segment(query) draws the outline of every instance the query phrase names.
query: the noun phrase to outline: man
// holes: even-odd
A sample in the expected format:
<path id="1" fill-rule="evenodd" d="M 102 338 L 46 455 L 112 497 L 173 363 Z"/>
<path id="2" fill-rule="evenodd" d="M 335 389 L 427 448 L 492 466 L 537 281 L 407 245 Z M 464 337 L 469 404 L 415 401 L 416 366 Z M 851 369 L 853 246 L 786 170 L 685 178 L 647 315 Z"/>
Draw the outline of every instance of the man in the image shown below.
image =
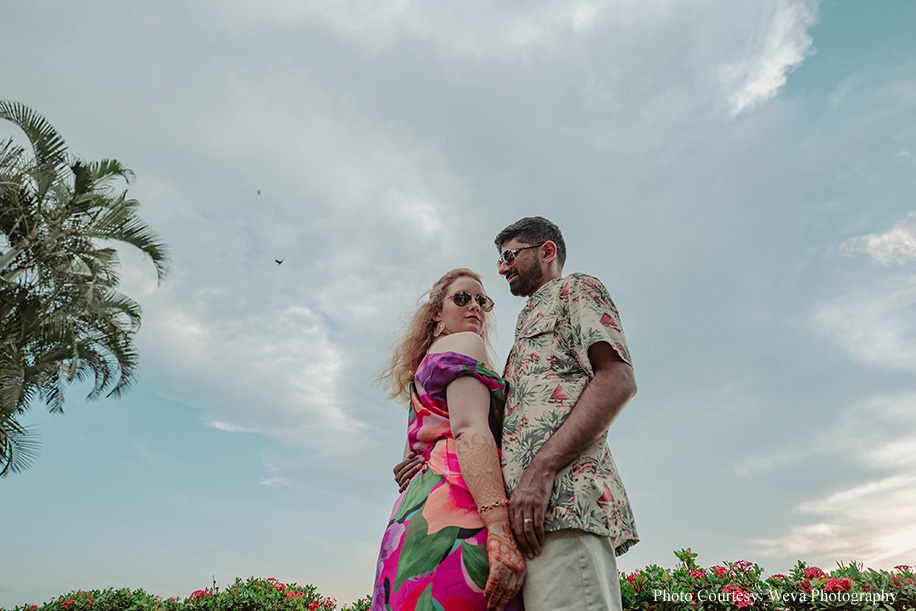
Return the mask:
<path id="1" fill-rule="evenodd" d="M 500 252 L 498 265 L 513 294 L 530 298 L 518 317 L 514 341 L 504 375 L 509 387 L 502 441 L 504 476 L 508 492 L 511 526 L 527 559 L 528 570 L 522 592 L 526 611 L 595 610 L 622 609 L 615 557 L 639 541 L 630 505 L 606 441 L 608 428 L 622 408 L 636 394 L 636 383 L 618 313 L 605 287 L 596 278 L 579 273 L 561 277 L 567 249 L 558 227 L 543 217 L 527 217 L 503 229 L 494 240 Z"/>

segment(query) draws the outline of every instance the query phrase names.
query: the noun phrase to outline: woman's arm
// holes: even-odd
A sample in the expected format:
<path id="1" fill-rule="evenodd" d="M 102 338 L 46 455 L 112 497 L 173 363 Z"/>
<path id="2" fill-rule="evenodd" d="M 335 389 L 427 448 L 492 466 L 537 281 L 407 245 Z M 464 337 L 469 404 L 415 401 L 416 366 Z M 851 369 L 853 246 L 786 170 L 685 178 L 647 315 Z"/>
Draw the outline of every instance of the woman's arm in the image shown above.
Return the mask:
<path id="1" fill-rule="evenodd" d="M 471 377 L 460 377 L 446 387 L 450 422 L 461 472 L 476 503 L 481 516 L 488 529 L 487 552 L 490 569 L 490 575 L 485 588 L 485 595 L 488 600 L 488 608 L 501 610 L 520 589 L 525 571 L 525 561 L 511 532 L 504 482 L 496 444 L 489 427 L 488 419 L 490 402 L 489 391 L 481 382 Z M 479 336 L 469 333 L 449 335 L 438 342 L 435 350 L 459 352 L 481 361 L 485 358 L 485 347 Z"/>

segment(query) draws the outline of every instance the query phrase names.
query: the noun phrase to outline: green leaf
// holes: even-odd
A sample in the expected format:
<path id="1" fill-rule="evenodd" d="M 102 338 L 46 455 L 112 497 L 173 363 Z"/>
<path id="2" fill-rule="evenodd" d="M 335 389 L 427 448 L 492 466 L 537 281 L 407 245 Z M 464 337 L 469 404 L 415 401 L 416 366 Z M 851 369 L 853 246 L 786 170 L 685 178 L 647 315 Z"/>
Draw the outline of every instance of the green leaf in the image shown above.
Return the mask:
<path id="1" fill-rule="evenodd" d="M 459 528 L 454 526 L 442 528 L 432 534 L 428 534 L 428 523 L 419 511 L 409 521 L 402 546 L 394 588 L 398 590 L 406 580 L 416 576 L 429 574 L 441 563 L 455 542 Z"/>
<path id="2" fill-rule="evenodd" d="M 486 582 L 489 576 L 489 567 L 486 552 L 486 544 L 478 545 L 462 542 L 461 547 L 462 560 L 468 575 L 481 590 L 485 589 Z"/>
<path id="3" fill-rule="evenodd" d="M 433 599 L 431 589 L 432 591 L 432 584 L 429 584 L 418 600 L 415 609 L 417 611 L 444 611 L 443 606 Z"/>
<path id="4" fill-rule="evenodd" d="M 416 511 L 419 507 L 423 505 L 429 496 L 432 489 L 444 479 L 443 475 L 436 474 L 428 469 L 412 482 L 409 486 L 399 509 L 393 520 L 396 522 L 402 522 L 408 516 Z"/>

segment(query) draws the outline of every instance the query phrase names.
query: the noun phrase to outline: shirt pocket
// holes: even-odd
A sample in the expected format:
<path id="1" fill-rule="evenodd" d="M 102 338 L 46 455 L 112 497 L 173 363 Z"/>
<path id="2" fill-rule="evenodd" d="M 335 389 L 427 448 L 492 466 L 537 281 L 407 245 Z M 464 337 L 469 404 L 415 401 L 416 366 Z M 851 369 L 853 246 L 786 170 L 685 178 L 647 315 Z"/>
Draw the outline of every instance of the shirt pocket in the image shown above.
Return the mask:
<path id="1" fill-rule="evenodd" d="M 521 331 L 518 336 L 520 347 L 526 351 L 535 351 L 539 353 L 552 352 L 553 343 L 557 322 L 557 315 L 546 315 L 532 321 L 525 327 Z"/>

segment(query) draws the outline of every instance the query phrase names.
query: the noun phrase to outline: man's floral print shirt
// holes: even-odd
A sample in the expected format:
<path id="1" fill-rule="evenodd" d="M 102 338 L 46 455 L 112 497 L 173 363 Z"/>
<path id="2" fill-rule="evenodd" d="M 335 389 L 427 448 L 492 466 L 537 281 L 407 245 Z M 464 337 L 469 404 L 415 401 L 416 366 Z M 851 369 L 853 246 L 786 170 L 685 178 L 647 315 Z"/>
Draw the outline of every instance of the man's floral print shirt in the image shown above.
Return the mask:
<path id="1" fill-rule="evenodd" d="M 502 441 L 505 482 L 510 495 L 535 454 L 564 421 L 594 374 L 588 356 L 589 346 L 599 342 L 608 342 L 625 362 L 632 364 L 617 310 L 607 290 L 597 278 L 582 274 L 572 274 L 549 282 L 532 295 L 518 318 L 514 344 L 508 358 L 504 376 L 509 386 Z M 616 466 L 607 444 L 606 432 L 587 451 L 560 471 L 555 480 L 545 520 L 545 531 L 577 529 L 612 538 L 618 556 L 638 541 L 632 510 Z"/>

